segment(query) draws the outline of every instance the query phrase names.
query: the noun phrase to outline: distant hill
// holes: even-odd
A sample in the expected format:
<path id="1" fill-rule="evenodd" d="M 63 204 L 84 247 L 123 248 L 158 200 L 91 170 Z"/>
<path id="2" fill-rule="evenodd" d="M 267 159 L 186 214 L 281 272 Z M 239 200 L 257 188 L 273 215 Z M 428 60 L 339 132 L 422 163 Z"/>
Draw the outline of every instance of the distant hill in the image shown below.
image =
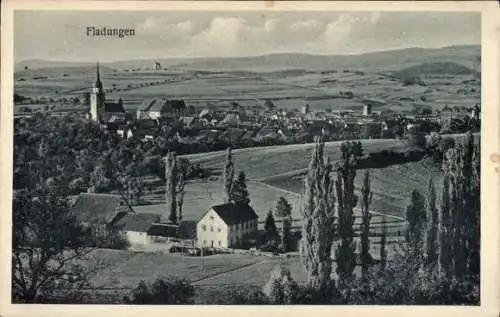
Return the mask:
<path id="1" fill-rule="evenodd" d="M 15 71 L 14 76 L 15 79 L 22 78 L 31 78 L 42 75 L 50 78 L 53 77 L 59 77 L 65 74 L 69 76 L 73 76 L 84 77 L 90 76 L 95 77 L 96 71 L 96 64 L 87 64 L 83 66 L 82 64 L 79 64 L 75 66 L 69 66 L 67 65 L 55 67 L 46 66 L 38 68 L 29 68 L 26 70 L 23 68 L 20 70 Z M 109 73 L 113 72 L 113 69 L 106 66 L 100 66 L 101 74 L 105 73 Z"/>
<path id="2" fill-rule="evenodd" d="M 318 71 L 347 69 L 354 70 L 383 71 L 394 71 L 428 62 L 451 62 L 463 65 L 467 67 L 474 67 L 480 54 L 480 46 L 456 46 L 436 49 L 413 48 L 356 55 L 329 55 L 287 54 L 273 54 L 257 57 L 196 60 L 181 64 L 175 65 L 172 67 L 180 67 L 188 69 L 207 70 L 223 70 L 230 71 L 234 70 L 271 71 L 301 69 Z"/>
<path id="3" fill-rule="evenodd" d="M 432 63 L 425 63 L 403 69 L 392 74 L 396 77 L 401 78 L 407 78 L 424 77 L 427 75 L 477 75 L 477 71 L 468 67 L 452 62 L 436 62 Z"/>
<path id="4" fill-rule="evenodd" d="M 318 71 L 347 69 L 377 71 L 395 71 L 425 63 L 455 63 L 471 68 L 477 68 L 480 52 L 480 45 L 473 45 L 469 46 L 453 46 L 435 49 L 419 48 L 412 48 L 355 55 L 316 55 L 293 53 L 272 54 L 254 57 L 212 58 L 159 59 L 162 67 L 178 69 L 216 71 L 245 71 L 268 72 L 298 69 Z M 58 67 L 70 67 L 91 65 L 91 63 L 61 62 L 34 60 L 27 60 L 16 64 L 15 69 L 22 70 L 26 66 L 30 69 Z M 149 59 L 141 60 L 120 61 L 103 64 L 111 68 L 117 68 L 152 67 L 153 60 Z"/>

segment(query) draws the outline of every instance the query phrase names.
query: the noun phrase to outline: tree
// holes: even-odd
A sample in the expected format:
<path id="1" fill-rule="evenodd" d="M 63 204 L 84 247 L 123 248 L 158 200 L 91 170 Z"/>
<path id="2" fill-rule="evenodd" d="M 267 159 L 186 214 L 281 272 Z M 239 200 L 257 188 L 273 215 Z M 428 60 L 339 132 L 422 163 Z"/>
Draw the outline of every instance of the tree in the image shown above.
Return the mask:
<path id="1" fill-rule="evenodd" d="M 372 261 L 370 253 L 370 243 L 369 239 L 370 231 L 369 233 L 371 216 L 369 209 L 370 205 L 372 201 L 373 195 L 370 188 L 370 175 L 368 170 L 364 174 L 363 186 L 361 190 L 362 195 L 361 208 L 362 215 L 361 234 L 361 257 L 362 274 L 365 278 L 368 273 L 368 268 Z"/>
<path id="2" fill-rule="evenodd" d="M 168 214 L 169 212 L 169 219 L 172 223 L 176 224 L 178 219 L 177 216 L 177 210 L 176 187 L 177 175 L 176 160 L 173 152 L 168 152 L 165 162 L 166 187 L 165 198 Z"/>
<path id="3" fill-rule="evenodd" d="M 298 282 L 294 281 L 289 270 L 279 265 L 274 268 L 271 274 L 270 278 L 264 286 L 263 289 L 263 293 L 268 297 L 271 304 L 295 304 L 299 293 L 299 287 Z"/>
<path id="4" fill-rule="evenodd" d="M 440 263 L 445 271 L 452 269 L 447 275 L 460 279 L 467 275 L 479 275 L 480 225 L 480 151 L 479 144 L 475 144 L 473 135 L 469 132 L 462 141 L 456 143 L 454 148 L 447 151 L 443 165 L 445 175 L 444 180 L 441 217 L 443 223 L 440 233 L 440 241 L 449 246 L 450 254 L 441 255 Z M 451 260 L 452 267 L 446 262 Z"/>
<path id="5" fill-rule="evenodd" d="M 341 241 L 335 252 L 337 263 L 337 267 L 336 271 L 339 277 L 339 284 L 346 285 L 352 280 L 354 271 L 356 264 L 356 245 L 354 241 L 354 218 L 353 210 L 357 203 L 358 198 L 354 193 L 354 181 L 356 174 L 356 165 L 363 152 L 360 142 L 344 142 L 341 146 L 342 155 L 341 159 L 337 164 L 337 179 L 335 183 L 338 209 L 338 234 Z"/>
<path id="6" fill-rule="evenodd" d="M 385 271 L 387 260 L 387 253 L 386 248 L 387 240 L 387 226 L 385 216 L 384 214 L 382 217 L 381 229 L 380 246 L 380 267 L 383 273 Z"/>
<path id="7" fill-rule="evenodd" d="M 452 235 L 453 230 L 452 226 L 451 217 L 450 184 L 449 178 L 446 174 L 443 179 L 443 185 L 441 201 L 441 208 L 439 216 L 439 251 L 438 255 L 439 261 L 439 272 L 451 280 L 453 270 Z"/>
<path id="8" fill-rule="evenodd" d="M 264 229 L 266 233 L 267 239 L 269 242 L 275 239 L 280 236 L 276 227 L 275 220 L 271 209 L 270 209 L 267 215 L 265 222 Z"/>
<path id="9" fill-rule="evenodd" d="M 58 292 L 68 298 L 77 294 L 79 290 L 88 283 L 88 269 L 77 263 L 91 252 L 92 237 L 91 231 L 80 224 L 69 210 L 70 205 L 63 189 L 60 184 L 64 185 L 60 178 L 56 178 L 50 185 L 41 185 L 36 189 L 30 190 L 24 189 L 17 192 L 13 200 L 13 229 L 12 252 L 12 294 L 14 302 L 25 303 L 42 302 L 52 297 Z"/>
<path id="10" fill-rule="evenodd" d="M 249 195 L 246 184 L 246 177 L 244 172 L 240 171 L 237 178 L 234 182 L 231 187 L 230 201 L 236 203 L 249 204 L 250 202 Z"/>
<path id="11" fill-rule="evenodd" d="M 231 148 L 227 148 L 226 153 L 224 171 L 223 175 L 224 185 L 224 192 L 226 196 L 226 202 L 230 202 L 231 200 L 232 186 L 233 186 L 234 178 L 235 171 L 233 162 L 232 161 L 232 157 Z"/>
<path id="12" fill-rule="evenodd" d="M 424 240 L 424 233 L 426 226 L 426 220 L 425 198 L 416 190 L 412 190 L 411 202 L 406 211 L 406 217 L 408 226 L 406 236 L 410 258 L 414 260 L 416 265 L 421 265 L 424 252 L 423 246 Z"/>
<path id="13" fill-rule="evenodd" d="M 439 215 L 438 210 L 436 206 L 436 194 L 434 185 L 432 179 L 429 179 L 427 188 L 427 192 L 425 201 L 426 217 L 427 221 L 425 235 L 426 264 L 432 268 L 436 267 L 438 259 L 438 237 L 439 219 Z"/>
<path id="14" fill-rule="evenodd" d="M 180 223 L 183 219 L 183 213 L 184 193 L 184 189 L 185 183 L 184 178 L 181 173 L 177 182 L 176 191 L 176 199 L 178 215 L 177 221 Z"/>
<path id="15" fill-rule="evenodd" d="M 308 275 L 308 279 L 307 284 L 308 288 L 320 296 L 328 294 L 332 289 L 332 282 L 330 277 L 332 268 L 332 261 L 331 252 L 333 240 L 335 233 L 334 227 L 335 215 L 335 208 L 334 183 L 331 178 L 332 164 L 327 160 L 325 163 L 324 148 L 324 141 L 318 136 L 312 155 L 305 181 L 305 207 L 301 210 L 302 216 L 302 238 L 300 244 L 300 252 L 301 258 Z"/>
<path id="16" fill-rule="evenodd" d="M 281 245 L 284 253 L 285 252 L 289 251 L 290 245 L 290 233 L 291 229 L 292 219 L 291 215 L 292 207 L 289 203 L 284 197 L 280 197 L 276 207 L 276 215 L 282 219 L 281 238 Z"/>
<path id="17" fill-rule="evenodd" d="M 267 111 L 273 111 L 277 108 L 276 107 L 272 100 L 268 99 L 265 100 L 265 105 L 264 105 Z"/>
<path id="18" fill-rule="evenodd" d="M 132 292 L 132 297 L 128 302 L 132 304 L 151 304 L 155 305 L 164 304 L 193 304 L 193 298 L 195 294 L 194 287 L 187 280 L 183 279 L 162 278 L 158 278 L 151 284 L 141 281 Z"/>

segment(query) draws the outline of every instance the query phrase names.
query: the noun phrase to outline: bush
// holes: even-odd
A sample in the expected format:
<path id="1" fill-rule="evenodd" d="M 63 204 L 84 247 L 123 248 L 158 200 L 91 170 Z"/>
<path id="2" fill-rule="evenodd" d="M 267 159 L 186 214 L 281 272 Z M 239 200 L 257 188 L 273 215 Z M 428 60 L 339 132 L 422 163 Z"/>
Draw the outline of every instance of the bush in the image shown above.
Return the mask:
<path id="1" fill-rule="evenodd" d="M 195 293 L 194 288 L 187 280 L 183 279 L 157 278 L 151 285 L 143 281 L 142 280 L 132 292 L 132 298 L 125 301 L 131 304 L 190 304 L 194 303 L 193 298 Z"/>
<path id="2" fill-rule="evenodd" d="M 274 240 L 267 243 L 259 249 L 261 250 L 259 251 L 266 252 L 271 252 L 275 254 L 277 254 L 280 252 L 280 248 L 277 242 L 277 241 Z"/>

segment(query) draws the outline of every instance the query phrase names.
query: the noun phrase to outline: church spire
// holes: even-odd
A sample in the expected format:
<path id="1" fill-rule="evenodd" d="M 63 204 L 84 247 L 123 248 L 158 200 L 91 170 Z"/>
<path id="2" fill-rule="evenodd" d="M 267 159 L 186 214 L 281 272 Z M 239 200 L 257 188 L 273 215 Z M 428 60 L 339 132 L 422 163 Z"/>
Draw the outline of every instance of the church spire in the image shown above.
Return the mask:
<path id="1" fill-rule="evenodd" d="M 97 61 L 96 70 L 96 81 L 93 86 L 95 87 L 93 88 L 98 88 L 102 89 L 102 84 L 100 80 L 99 62 L 100 61 Z"/>
<path id="2" fill-rule="evenodd" d="M 100 78 L 99 65 L 99 61 L 97 61 L 97 68 L 96 66 L 97 74 L 97 82 L 100 82 Z"/>

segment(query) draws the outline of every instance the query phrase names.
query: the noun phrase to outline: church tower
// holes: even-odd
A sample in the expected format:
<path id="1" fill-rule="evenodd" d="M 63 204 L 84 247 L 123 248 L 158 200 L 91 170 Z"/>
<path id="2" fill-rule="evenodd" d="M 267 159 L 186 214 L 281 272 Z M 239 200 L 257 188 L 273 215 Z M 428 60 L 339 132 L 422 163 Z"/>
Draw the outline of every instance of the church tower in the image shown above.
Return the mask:
<path id="1" fill-rule="evenodd" d="M 97 76 L 96 80 L 93 84 L 92 89 L 90 95 L 90 109 L 91 119 L 95 121 L 99 121 L 103 111 L 105 100 L 105 95 L 102 84 L 100 80 L 99 63 L 97 63 Z"/>

